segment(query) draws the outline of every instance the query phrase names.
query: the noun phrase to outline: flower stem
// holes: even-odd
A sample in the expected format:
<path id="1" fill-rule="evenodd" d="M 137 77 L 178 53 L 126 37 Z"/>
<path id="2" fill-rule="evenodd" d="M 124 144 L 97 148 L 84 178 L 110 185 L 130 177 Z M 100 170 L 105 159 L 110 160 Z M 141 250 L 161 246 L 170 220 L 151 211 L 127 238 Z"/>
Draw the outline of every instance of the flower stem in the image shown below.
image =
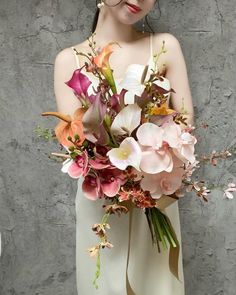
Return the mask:
<path id="1" fill-rule="evenodd" d="M 97 280 L 99 278 L 100 274 L 101 263 L 100 262 L 100 248 L 97 255 L 96 266 L 96 268 L 95 277 L 93 281 L 93 285 L 94 285 L 96 289 L 98 289 Z"/>

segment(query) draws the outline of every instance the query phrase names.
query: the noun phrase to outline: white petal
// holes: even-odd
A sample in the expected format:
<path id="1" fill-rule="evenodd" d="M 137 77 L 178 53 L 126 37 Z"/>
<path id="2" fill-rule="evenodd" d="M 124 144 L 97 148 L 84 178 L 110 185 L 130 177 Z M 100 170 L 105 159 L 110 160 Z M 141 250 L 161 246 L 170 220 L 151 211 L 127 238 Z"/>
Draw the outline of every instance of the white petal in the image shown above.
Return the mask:
<path id="1" fill-rule="evenodd" d="M 130 133 L 140 124 L 141 116 L 141 108 L 135 103 L 136 104 L 131 104 L 125 107 L 118 113 L 113 122 L 111 126 L 111 131 L 116 135 L 121 135 L 126 133 L 125 129 L 126 130 Z"/>
<path id="2" fill-rule="evenodd" d="M 125 93 L 124 99 L 124 103 L 127 104 L 134 104 L 135 100 L 135 93 L 134 93 L 130 91 L 129 91 Z"/>
<path id="3" fill-rule="evenodd" d="M 225 191 L 224 195 L 229 199 L 233 199 L 234 198 L 233 194 L 227 191 Z"/>
<path id="4" fill-rule="evenodd" d="M 136 141 L 132 137 L 128 137 L 124 139 L 119 148 L 114 148 L 107 152 L 107 154 L 112 164 L 118 168 L 122 170 L 125 170 L 129 165 L 134 167 L 138 170 L 140 170 L 139 165 L 140 165 L 141 157 L 142 152 L 140 147 Z"/>
<path id="5" fill-rule="evenodd" d="M 165 90 L 169 90 L 171 89 L 170 82 L 168 79 L 162 76 L 163 80 L 164 81 L 157 80 L 154 82 L 155 84 L 165 89 Z M 170 94 L 168 93 L 166 94 L 164 94 L 164 96 L 168 96 Z"/>
<path id="6" fill-rule="evenodd" d="M 73 159 L 69 158 L 65 160 L 62 164 L 63 165 L 61 169 L 61 170 L 63 173 L 67 173 L 70 166 L 73 162 Z"/>

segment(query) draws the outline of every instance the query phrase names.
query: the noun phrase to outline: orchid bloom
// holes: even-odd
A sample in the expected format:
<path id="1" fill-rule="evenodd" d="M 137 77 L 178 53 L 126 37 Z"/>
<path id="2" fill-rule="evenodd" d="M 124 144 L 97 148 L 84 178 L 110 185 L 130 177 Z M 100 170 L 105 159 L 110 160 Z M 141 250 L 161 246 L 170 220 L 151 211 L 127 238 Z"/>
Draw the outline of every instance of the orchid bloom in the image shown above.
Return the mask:
<path id="1" fill-rule="evenodd" d="M 99 198 L 103 197 L 104 194 L 109 197 L 113 197 L 117 194 L 120 189 L 120 186 L 126 181 L 122 171 L 119 170 L 115 168 L 109 168 L 105 169 L 102 169 L 98 171 L 92 175 L 86 175 L 82 185 L 82 189 L 84 193 L 85 197 L 91 200 L 96 200 Z"/>
<path id="2" fill-rule="evenodd" d="M 116 167 L 121 170 L 125 170 L 128 166 L 132 166 L 136 168 L 138 170 L 140 170 L 139 166 L 140 164 L 142 152 L 140 147 L 133 137 L 128 137 L 123 140 L 118 148 L 114 148 L 107 152 L 107 154 L 112 164 Z"/>
<path id="3" fill-rule="evenodd" d="M 141 96 L 146 86 L 145 84 L 149 79 L 152 72 L 150 69 L 148 69 L 146 77 L 142 83 L 141 79 L 143 74 L 144 69 L 143 65 L 139 64 L 130 64 L 127 69 L 124 78 L 119 85 L 120 87 L 125 89 L 129 91 L 125 94 L 125 104 L 133 104 L 135 101 L 135 95 L 140 96 Z M 158 80 L 154 81 L 154 85 L 155 84 L 165 89 L 165 90 L 169 90 L 170 88 L 169 80 L 162 76 L 163 80 L 163 81 Z"/>
<path id="4" fill-rule="evenodd" d="M 164 131 L 162 128 L 152 123 L 147 122 L 143 124 L 139 127 L 137 131 L 137 135 L 138 141 L 142 149 L 142 157 L 140 165 L 141 170 L 147 173 L 153 174 L 158 173 L 165 171 L 169 172 L 172 170 L 173 166 L 172 156 L 168 150 L 168 145 L 163 141 Z"/>
<path id="5" fill-rule="evenodd" d="M 106 169 L 100 170 L 98 176 L 99 174 L 101 189 L 102 193 L 109 197 L 113 197 L 116 196 L 120 189 L 120 186 L 125 183 L 126 180 L 123 174 L 123 172 L 115 168 Z"/>
<path id="6" fill-rule="evenodd" d="M 93 175 L 87 174 L 89 175 L 86 175 L 83 181 L 82 185 L 82 189 L 85 196 L 87 198 L 94 201 L 98 199 L 102 194 L 101 195 L 100 181 L 97 175 Z"/>
<path id="7" fill-rule="evenodd" d="M 160 198 L 163 194 L 166 195 L 170 195 L 174 193 L 180 189 L 182 184 L 182 180 L 184 173 L 183 162 L 181 161 L 173 154 L 172 156 L 173 160 L 173 168 L 171 172 L 168 172 L 164 171 L 160 173 L 153 174 L 143 173 L 143 178 L 140 183 L 141 187 L 144 191 L 146 190 L 150 191 L 152 198 L 156 199 Z"/>
<path id="8" fill-rule="evenodd" d="M 141 116 L 141 109 L 136 103 L 127 106 L 122 109 L 116 116 L 111 126 L 111 130 L 114 135 L 123 135 L 127 133 L 128 133 L 129 136 L 133 130 L 140 124 Z"/>
<path id="9" fill-rule="evenodd" d="M 183 131 L 180 126 L 173 121 L 173 118 L 166 123 L 162 125 L 164 132 L 163 140 L 167 142 L 170 147 L 173 148 L 173 151 L 177 157 L 179 157 L 182 161 L 186 163 L 189 161 L 191 163 L 195 163 L 194 146 L 198 140 L 188 132 Z"/>
<path id="10" fill-rule="evenodd" d="M 82 176 L 88 175 L 87 174 L 89 170 L 88 163 L 88 155 L 86 151 L 84 151 L 81 155 L 77 155 L 75 159 L 70 158 L 66 159 L 63 163 L 63 168 L 62 166 L 61 171 L 64 173 L 68 173 L 69 176 L 76 179 Z"/>

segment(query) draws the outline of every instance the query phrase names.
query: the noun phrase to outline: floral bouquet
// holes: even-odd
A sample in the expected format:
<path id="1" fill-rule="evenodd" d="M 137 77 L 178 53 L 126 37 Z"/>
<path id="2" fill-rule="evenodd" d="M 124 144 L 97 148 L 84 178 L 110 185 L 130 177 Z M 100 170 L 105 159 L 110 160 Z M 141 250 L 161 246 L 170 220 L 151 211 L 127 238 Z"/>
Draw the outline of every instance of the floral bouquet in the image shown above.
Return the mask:
<path id="1" fill-rule="evenodd" d="M 165 78 L 156 67 L 160 54 L 165 53 L 164 42 L 160 52 L 153 56 L 155 68 L 149 69 L 147 65 L 140 75 L 128 68 L 122 84 L 122 90 L 118 92 L 117 87 L 109 61 L 113 46 L 117 42 L 111 42 L 99 50 L 95 50 L 95 44 L 93 40 L 89 42 L 94 54 L 87 55 L 76 51 L 76 53 L 85 55 L 90 60 L 81 67 L 75 70 L 70 80 L 65 83 L 72 88 L 75 95 L 81 103 L 81 107 L 76 109 L 73 116 L 56 112 L 43 112 L 44 116 L 55 116 L 61 120 L 55 127 L 55 137 L 66 151 L 64 154 L 52 153 L 53 155 L 64 158 L 61 171 L 76 179 L 83 177 L 82 189 L 85 197 L 93 201 L 100 199 L 104 202 L 104 215 L 100 223 L 90 225 L 99 238 L 99 243 L 91 246 L 88 252 L 97 259 L 97 269 L 93 283 L 97 289 L 96 281 L 100 274 L 100 250 L 105 247 L 112 248 L 112 241 L 108 240 L 107 231 L 110 227 L 108 221 L 109 215 L 126 213 L 134 207 L 140 208 L 146 216 L 153 242 L 160 252 L 162 244 L 164 250 L 168 248 L 176 254 L 171 256 L 170 269 L 178 279 L 178 265 L 179 243 L 168 216 L 158 206 L 161 198 L 172 198 L 177 200 L 184 195 L 184 191 L 195 191 L 198 196 L 207 202 L 207 196 L 210 190 L 206 188 L 203 181 L 195 181 L 191 179 L 193 171 L 199 167 L 200 159 L 196 160 L 195 147 L 197 140 L 193 133 L 195 128 L 187 123 L 183 112 L 178 112 L 168 107 L 167 95 L 175 90 L 171 88 L 161 87 Z M 231 155 L 229 150 L 203 158 L 210 161 L 220 157 L 225 158 Z M 97 78 L 98 83 L 95 88 L 88 76 L 81 72 L 83 67 Z M 231 183 L 228 192 L 236 190 L 235 185 Z M 90 85 L 94 88 L 88 92 Z"/>

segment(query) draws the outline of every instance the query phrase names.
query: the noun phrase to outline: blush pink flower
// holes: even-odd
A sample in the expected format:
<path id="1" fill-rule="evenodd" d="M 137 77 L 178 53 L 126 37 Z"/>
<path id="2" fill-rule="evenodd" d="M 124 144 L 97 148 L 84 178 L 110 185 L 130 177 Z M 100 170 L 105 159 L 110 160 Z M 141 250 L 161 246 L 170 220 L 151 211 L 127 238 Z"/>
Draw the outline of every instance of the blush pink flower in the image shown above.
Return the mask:
<path id="1" fill-rule="evenodd" d="M 143 124 L 139 127 L 137 131 L 137 135 L 138 141 L 142 150 L 142 156 L 140 166 L 141 170 L 147 173 L 154 174 L 164 171 L 170 172 L 173 168 L 173 163 L 171 154 L 168 149 L 168 145 L 163 141 L 164 131 L 162 128 L 152 123 L 147 122 Z"/>
<path id="2" fill-rule="evenodd" d="M 162 127 L 164 131 L 163 140 L 167 142 L 169 146 L 173 149 L 173 151 L 178 158 L 184 162 L 187 163 L 188 161 L 193 164 L 195 162 L 194 147 L 195 143 L 196 144 L 197 140 L 195 137 L 188 132 L 184 131 L 185 130 L 182 131 L 180 126 L 173 121 L 173 118 L 170 118 L 170 120 L 164 124 L 163 123 Z"/>
<path id="3" fill-rule="evenodd" d="M 168 172 L 164 171 L 160 173 L 154 174 L 143 173 L 143 178 L 140 183 L 142 189 L 145 190 L 150 191 L 152 198 L 156 199 L 160 198 L 163 194 L 166 195 L 170 195 L 177 191 L 181 186 L 184 173 L 183 161 L 179 160 L 174 154 L 172 155 L 173 161 L 173 168 L 171 172 Z"/>
<path id="4" fill-rule="evenodd" d="M 62 172 L 67 173 L 68 173 L 69 176 L 76 179 L 87 174 L 89 170 L 88 163 L 88 155 L 86 151 L 84 151 L 81 155 L 77 155 L 75 159 L 70 158 L 66 160 L 63 162 L 63 166 L 61 169 Z"/>

